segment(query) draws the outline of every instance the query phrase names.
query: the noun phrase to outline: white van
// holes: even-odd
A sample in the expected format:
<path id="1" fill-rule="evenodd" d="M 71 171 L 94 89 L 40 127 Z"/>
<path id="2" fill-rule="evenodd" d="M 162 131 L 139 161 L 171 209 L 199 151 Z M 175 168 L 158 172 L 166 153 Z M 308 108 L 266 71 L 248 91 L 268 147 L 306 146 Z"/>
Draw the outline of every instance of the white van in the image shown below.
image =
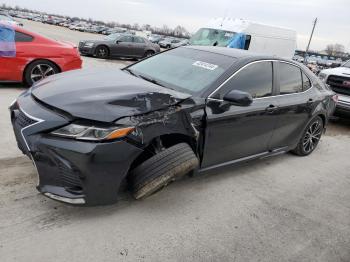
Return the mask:
<path id="1" fill-rule="evenodd" d="M 239 48 L 266 55 L 272 55 L 291 59 L 294 55 L 296 48 L 296 31 L 280 27 L 267 25 L 242 19 L 221 18 L 217 18 L 212 20 L 205 26 L 197 31 L 190 40 L 190 45 L 221 46 L 228 47 L 232 39 L 238 35 L 243 35 L 245 43 Z"/>

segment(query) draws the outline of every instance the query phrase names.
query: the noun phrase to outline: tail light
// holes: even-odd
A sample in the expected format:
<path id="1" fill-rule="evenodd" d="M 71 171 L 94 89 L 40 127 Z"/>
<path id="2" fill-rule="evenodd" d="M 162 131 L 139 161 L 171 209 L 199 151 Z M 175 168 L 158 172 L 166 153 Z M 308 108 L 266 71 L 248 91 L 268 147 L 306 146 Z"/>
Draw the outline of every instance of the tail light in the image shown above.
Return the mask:
<path id="1" fill-rule="evenodd" d="M 339 98 L 338 95 L 334 95 L 333 94 L 332 99 L 335 103 L 338 103 Z"/>

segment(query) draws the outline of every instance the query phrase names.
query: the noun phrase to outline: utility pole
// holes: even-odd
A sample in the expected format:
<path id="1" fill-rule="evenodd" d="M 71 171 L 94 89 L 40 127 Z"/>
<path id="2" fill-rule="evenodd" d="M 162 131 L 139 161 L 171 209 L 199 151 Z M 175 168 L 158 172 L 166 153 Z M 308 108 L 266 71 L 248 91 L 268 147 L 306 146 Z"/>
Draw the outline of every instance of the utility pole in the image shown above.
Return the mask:
<path id="1" fill-rule="evenodd" d="M 314 32 L 318 19 L 319 18 L 315 18 L 315 20 L 313 22 L 313 27 L 310 37 L 308 44 L 306 49 L 304 62 L 307 62 L 305 61 L 308 53 L 311 42 Z"/>

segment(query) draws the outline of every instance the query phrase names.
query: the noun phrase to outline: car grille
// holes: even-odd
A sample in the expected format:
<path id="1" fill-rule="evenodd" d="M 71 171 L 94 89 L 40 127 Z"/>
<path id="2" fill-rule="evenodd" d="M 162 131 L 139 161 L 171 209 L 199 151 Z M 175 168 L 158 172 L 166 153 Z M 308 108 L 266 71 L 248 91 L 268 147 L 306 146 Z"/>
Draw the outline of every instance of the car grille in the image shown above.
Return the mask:
<path id="1" fill-rule="evenodd" d="M 331 87 L 333 91 L 337 93 L 346 95 L 350 95 L 350 86 L 344 84 L 344 81 L 349 81 L 350 83 L 350 77 L 346 77 L 340 76 L 330 75 L 327 80 L 327 84 Z"/>
<path id="2" fill-rule="evenodd" d="M 79 179 L 79 174 L 72 169 L 66 166 L 62 163 L 58 163 L 58 165 L 59 173 L 62 185 L 63 186 L 69 188 L 71 188 L 77 190 L 82 189 L 82 183 L 80 177 Z"/>
<path id="3" fill-rule="evenodd" d="M 24 128 L 35 123 L 37 123 L 37 121 L 31 118 L 26 115 L 21 111 L 19 111 L 19 113 L 17 115 L 15 120 L 17 125 L 21 128 L 23 129 Z"/>

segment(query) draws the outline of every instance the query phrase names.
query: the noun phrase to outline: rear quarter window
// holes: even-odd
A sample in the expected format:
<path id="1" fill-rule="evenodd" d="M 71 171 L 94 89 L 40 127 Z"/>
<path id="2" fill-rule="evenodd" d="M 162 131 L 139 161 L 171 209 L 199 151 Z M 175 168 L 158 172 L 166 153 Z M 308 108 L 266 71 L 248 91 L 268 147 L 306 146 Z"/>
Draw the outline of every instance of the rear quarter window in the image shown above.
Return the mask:
<path id="1" fill-rule="evenodd" d="M 15 34 L 15 42 L 32 42 L 34 38 L 33 36 L 20 32 L 16 31 Z"/>
<path id="2" fill-rule="evenodd" d="M 303 88 L 302 73 L 300 68 L 294 65 L 282 62 L 281 61 L 279 65 L 280 79 L 280 94 L 283 95 L 289 94 L 298 93 L 303 91 Z"/>

